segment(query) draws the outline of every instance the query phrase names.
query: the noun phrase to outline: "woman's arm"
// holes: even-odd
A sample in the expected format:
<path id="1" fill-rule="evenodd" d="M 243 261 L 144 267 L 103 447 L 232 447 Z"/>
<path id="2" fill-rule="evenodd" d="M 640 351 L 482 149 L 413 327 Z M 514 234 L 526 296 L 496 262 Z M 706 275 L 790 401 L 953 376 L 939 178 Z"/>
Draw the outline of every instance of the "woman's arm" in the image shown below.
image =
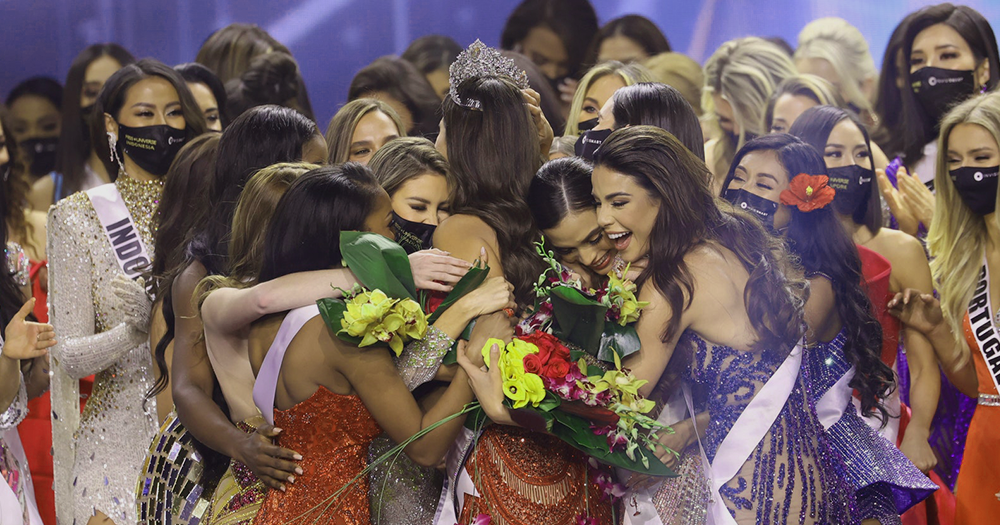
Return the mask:
<path id="1" fill-rule="evenodd" d="M 73 227 L 67 215 L 80 212 L 68 209 L 70 204 L 65 207 L 54 207 L 50 213 L 48 249 L 49 261 L 49 288 L 50 322 L 60 327 L 60 342 L 52 350 L 52 354 L 62 369 L 74 379 L 79 379 L 106 369 L 145 340 L 146 335 L 132 323 L 124 321 L 103 332 L 95 334 L 97 323 L 92 289 L 94 285 L 91 279 L 92 260 L 89 250 L 79 244 L 80 237 L 85 233 Z"/>
<path id="2" fill-rule="evenodd" d="M 901 331 L 910 374 L 910 398 L 911 418 L 899 448 L 922 472 L 927 472 L 936 464 L 937 460 L 928 442 L 931 423 L 935 414 L 940 393 L 940 375 L 934 349 L 927 337 L 919 331 L 905 325 Z M 913 288 L 929 294 L 933 289 L 932 279 L 923 248 L 915 238 L 909 237 L 899 247 L 900 260 L 905 260 L 909 264 L 897 265 L 893 268 L 900 289 Z"/>
<path id="3" fill-rule="evenodd" d="M 13 403 L 21 406 L 14 408 L 12 413 L 4 415 L 4 420 L 12 420 L 13 412 L 27 412 L 25 404 L 27 400 L 24 382 L 21 375 L 20 364 L 22 360 L 30 360 L 46 356 L 48 349 L 56 343 L 52 325 L 25 321 L 31 312 L 36 301 L 33 297 L 27 301 L 13 317 L 5 329 L 4 338 L 0 340 L 0 413 L 6 413 Z M 16 424 L 5 426 L 0 422 L 0 428 L 7 428 Z"/>
<path id="4" fill-rule="evenodd" d="M 203 327 L 193 296 L 196 285 L 207 273 L 202 265 L 194 262 L 178 276 L 173 285 L 173 304 L 176 321 L 171 387 L 178 417 L 187 429 L 200 441 L 214 450 L 244 463 L 269 487 L 278 488 L 293 475 L 298 467 L 292 461 L 300 457 L 293 451 L 271 445 L 267 439 L 279 434 L 272 425 L 265 425 L 252 434 L 245 434 L 234 425 L 213 400 L 214 374 L 202 337 Z"/>

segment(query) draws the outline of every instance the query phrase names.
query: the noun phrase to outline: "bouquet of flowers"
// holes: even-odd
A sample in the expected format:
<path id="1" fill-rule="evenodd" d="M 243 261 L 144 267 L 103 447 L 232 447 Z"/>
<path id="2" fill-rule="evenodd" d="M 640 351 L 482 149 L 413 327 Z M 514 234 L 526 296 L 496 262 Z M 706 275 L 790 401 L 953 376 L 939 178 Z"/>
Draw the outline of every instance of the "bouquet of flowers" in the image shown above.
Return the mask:
<path id="1" fill-rule="evenodd" d="M 549 333 L 584 349 L 599 360 L 609 363 L 638 351 L 640 345 L 638 336 L 632 324 L 638 319 L 641 311 L 648 303 L 636 300 L 636 284 L 612 272 L 608 277 L 607 283 L 596 289 L 585 289 L 577 278 L 555 259 L 553 252 L 545 250 L 543 240 L 536 244 L 536 251 L 549 265 L 535 284 L 536 304 L 532 314 L 517 326 L 517 335 L 522 336 L 538 331 Z M 628 267 L 621 274 L 627 273 Z"/>
<path id="2" fill-rule="evenodd" d="M 511 409 L 531 412 L 544 423 L 545 429 L 574 447 L 603 463 L 657 476 L 676 476 L 673 472 L 659 461 L 653 453 L 657 444 L 658 432 L 667 428 L 647 415 L 654 407 L 654 402 L 643 398 L 637 391 L 647 382 L 636 378 L 623 366 L 613 351 L 614 368 L 607 370 L 589 363 L 585 352 L 571 350 L 550 333 L 536 332 L 528 335 L 517 337 L 507 344 L 495 339 L 489 340 L 482 350 L 487 363 L 492 345 L 500 346 L 501 350 L 497 365 L 502 378 L 505 402 Z"/>

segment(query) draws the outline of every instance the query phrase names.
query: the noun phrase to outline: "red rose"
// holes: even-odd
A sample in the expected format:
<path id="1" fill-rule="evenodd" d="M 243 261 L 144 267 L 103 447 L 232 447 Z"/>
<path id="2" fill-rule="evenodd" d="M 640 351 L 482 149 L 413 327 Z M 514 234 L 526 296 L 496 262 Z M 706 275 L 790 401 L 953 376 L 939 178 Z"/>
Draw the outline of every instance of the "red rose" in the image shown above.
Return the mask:
<path id="1" fill-rule="evenodd" d="M 537 375 L 541 373 L 543 366 L 543 364 L 538 354 L 527 354 L 523 359 L 523 364 L 525 372 L 535 374 Z"/>
<path id="2" fill-rule="evenodd" d="M 571 364 L 567 361 L 558 357 L 552 357 L 541 372 L 543 376 L 553 380 L 561 380 L 569 373 Z"/>
<path id="3" fill-rule="evenodd" d="M 539 356 L 542 364 L 548 363 L 553 357 L 568 361 L 570 357 L 569 350 L 554 336 L 550 334 L 542 332 L 535 332 L 519 339 L 533 344 L 539 348 Z"/>

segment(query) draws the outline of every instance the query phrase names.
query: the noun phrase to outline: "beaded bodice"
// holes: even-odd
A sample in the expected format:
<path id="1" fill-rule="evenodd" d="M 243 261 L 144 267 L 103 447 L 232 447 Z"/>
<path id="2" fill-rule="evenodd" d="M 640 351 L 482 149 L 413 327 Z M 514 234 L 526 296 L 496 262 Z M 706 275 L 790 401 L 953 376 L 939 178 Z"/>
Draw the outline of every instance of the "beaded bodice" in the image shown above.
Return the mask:
<path id="1" fill-rule="evenodd" d="M 369 445 L 382 431 L 358 396 L 336 394 L 321 386 L 311 397 L 286 410 L 274 409 L 274 425 L 283 430 L 278 439 L 278 445 L 298 452 L 303 458 L 299 465 L 305 473 L 297 477 L 294 483 L 286 484 L 286 492 L 269 490 L 255 524 L 287 523 L 300 516 L 303 522 L 327 522 L 331 519 L 337 524 L 366 525 L 370 522 L 367 476 L 360 477 L 352 488 L 348 489 L 328 507 L 325 503 L 315 507 L 348 483 L 366 467 Z"/>

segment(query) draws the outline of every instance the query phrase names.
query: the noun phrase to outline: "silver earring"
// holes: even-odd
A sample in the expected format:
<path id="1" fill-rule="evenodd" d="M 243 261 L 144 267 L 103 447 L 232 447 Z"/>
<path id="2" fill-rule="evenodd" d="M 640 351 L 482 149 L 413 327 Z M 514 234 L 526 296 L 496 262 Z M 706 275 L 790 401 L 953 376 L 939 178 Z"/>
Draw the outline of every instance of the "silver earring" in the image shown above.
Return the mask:
<path id="1" fill-rule="evenodd" d="M 111 132 L 107 132 L 111 161 L 121 167 L 122 164 L 117 152 L 117 139 L 115 135 Z"/>

